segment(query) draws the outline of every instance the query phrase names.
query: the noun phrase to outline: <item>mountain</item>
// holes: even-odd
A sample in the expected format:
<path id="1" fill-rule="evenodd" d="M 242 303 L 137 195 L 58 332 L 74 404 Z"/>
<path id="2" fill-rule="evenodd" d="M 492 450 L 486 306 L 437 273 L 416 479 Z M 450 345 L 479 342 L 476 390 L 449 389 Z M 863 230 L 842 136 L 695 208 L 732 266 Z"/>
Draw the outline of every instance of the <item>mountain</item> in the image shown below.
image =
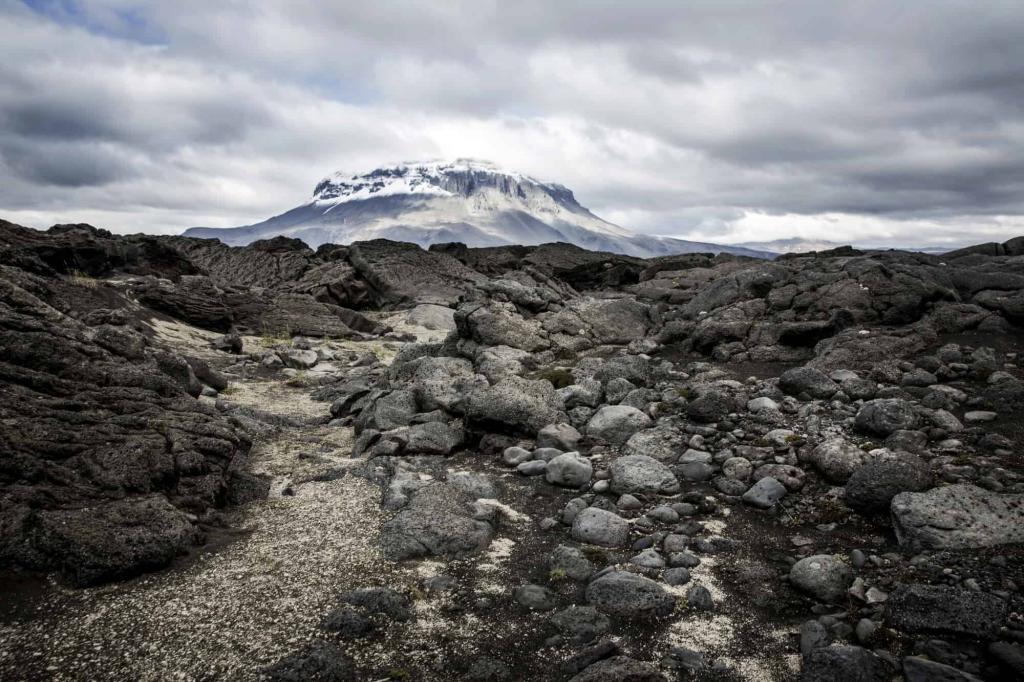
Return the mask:
<path id="1" fill-rule="evenodd" d="M 763 258 L 773 255 L 760 250 L 636 234 L 600 218 L 578 203 L 571 190 L 559 184 L 548 183 L 517 173 L 504 171 L 487 162 L 462 159 L 451 162 L 404 163 L 356 175 L 336 173 L 318 183 L 309 202 L 257 224 L 233 228 L 194 227 L 185 231 L 185 236 L 218 239 L 229 245 L 244 246 L 254 241 L 279 236 L 297 237 L 314 248 L 325 243 L 343 244 L 380 238 L 417 243 L 424 248 L 434 243 L 461 242 L 473 247 L 567 242 L 587 249 L 647 257 L 695 252 L 724 252 Z"/>
<path id="2" fill-rule="evenodd" d="M 758 251 L 768 252 L 772 254 L 801 253 L 828 251 L 838 248 L 847 244 L 820 239 L 807 239 L 796 237 L 768 241 L 750 242 L 740 242 L 736 246 Z M 960 246 L 886 246 L 852 245 L 855 249 L 870 251 L 879 251 L 894 250 L 925 253 L 935 255 L 947 254 Z"/>
<path id="3" fill-rule="evenodd" d="M 797 237 L 759 242 L 745 242 L 737 244 L 737 246 L 760 251 L 765 251 L 776 254 L 793 253 L 805 253 L 817 251 L 826 251 L 834 249 L 843 245 L 842 243 L 817 239 L 805 239 Z"/>

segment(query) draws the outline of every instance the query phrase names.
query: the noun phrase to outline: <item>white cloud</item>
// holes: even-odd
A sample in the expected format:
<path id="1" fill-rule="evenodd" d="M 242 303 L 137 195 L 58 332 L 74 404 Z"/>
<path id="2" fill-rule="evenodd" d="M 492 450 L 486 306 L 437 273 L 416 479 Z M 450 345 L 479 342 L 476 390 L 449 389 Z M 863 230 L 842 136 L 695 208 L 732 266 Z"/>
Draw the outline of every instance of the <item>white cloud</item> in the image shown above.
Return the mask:
<path id="1" fill-rule="evenodd" d="M 1024 139 L 1019 64 L 1024 61 L 1024 11 L 1009 4 L 973 9 L 951 1 L 897 11 L 888 3 L 838 7 L 809 2 L 684 5 L 645 1 L 629 7 L 573 2 L 323 3 L 310 0 L 250 3 L 150 3 L 127 0 L 88 0 L 37 12 L 16 5 L 0 7 L 0 216 L 34 225 L 86 220 L 118 231 L 176 231 L 192 225 L 228 226 L 258 221 L 303 202 L 319 178 L 340 168 L 359 172 L 390 161 L 463 156 L 478 157 L 569 186 L 597 214 L 636 230 L 702 240 L 735 242 L 796 236 L 892 244 L 982 241 L 1019 234 L 1024 206 Z"/>

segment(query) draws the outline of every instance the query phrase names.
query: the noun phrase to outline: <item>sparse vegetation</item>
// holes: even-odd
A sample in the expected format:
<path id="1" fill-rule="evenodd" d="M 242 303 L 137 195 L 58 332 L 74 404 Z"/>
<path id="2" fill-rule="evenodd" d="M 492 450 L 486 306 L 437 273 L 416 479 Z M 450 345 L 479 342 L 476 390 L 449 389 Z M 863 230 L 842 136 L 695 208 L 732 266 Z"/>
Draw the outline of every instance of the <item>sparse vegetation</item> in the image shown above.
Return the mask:
<path id="1" fill-rule="evenodd" d="M 99 285 L 99 281 L 95 278 L 89 276 L 82 271 L 77 269 L 71 271 L 68 278 L 71 283 L 77 286 L 88 288 L 97 288 Z"/>

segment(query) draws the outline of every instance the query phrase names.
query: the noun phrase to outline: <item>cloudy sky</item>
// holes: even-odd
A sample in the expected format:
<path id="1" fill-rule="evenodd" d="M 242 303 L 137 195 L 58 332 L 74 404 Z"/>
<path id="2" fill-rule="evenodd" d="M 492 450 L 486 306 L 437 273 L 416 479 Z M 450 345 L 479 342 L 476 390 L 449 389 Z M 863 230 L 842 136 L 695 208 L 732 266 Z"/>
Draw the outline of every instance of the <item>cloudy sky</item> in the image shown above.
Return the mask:
<path id="1" fill-rule="evenodd" d="M 305 202 L 319 179 L 335 170 L 360 171 L 402 160 L 475 157 L 566 185 L 596 214 L 641 232 L 723 242 L 799 237 L 868 244 L 959 244 L 1024 235 L 1024 3 L 1013 1 L 700 2 L 504 1 L 264 1 L 0 0 L 0 217 L 33 226 L 85 221 L 120 232 L 176 232 L 193 225 L 229 226 L 256 222 Z"/>

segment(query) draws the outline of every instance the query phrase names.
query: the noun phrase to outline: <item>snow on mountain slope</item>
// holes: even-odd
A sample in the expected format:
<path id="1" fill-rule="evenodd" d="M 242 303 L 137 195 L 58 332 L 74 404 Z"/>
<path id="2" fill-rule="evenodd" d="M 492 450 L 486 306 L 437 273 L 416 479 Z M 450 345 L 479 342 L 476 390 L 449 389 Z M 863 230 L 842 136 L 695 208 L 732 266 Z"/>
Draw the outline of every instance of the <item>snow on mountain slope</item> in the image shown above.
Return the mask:
<path id="1" fill-rule="evenodd" d="M 334 173 L 317 184 L 310 202 L 260 223 L 236 228 L 190 228 L 185 236 L 219 239 L 232 246 L 280 235 L 299 238 L 314 248 L 324 243 L 346 243 L 381 238 L 412 242 L 425 247 L 435 243 L 458 241 L 473 247 L 517 244 L 532 245 L 550 242 L 568 242 L 584 248 L 647 257 L 697 251 L 723 251 L 761 257 L 769 255 L 757 250 L 635 234 L 601 219 L 579 204 L 568 188 L 497 168 L 486 162 L 462 159 L 451 162 L 406 163 L 357 174 Z"/>

